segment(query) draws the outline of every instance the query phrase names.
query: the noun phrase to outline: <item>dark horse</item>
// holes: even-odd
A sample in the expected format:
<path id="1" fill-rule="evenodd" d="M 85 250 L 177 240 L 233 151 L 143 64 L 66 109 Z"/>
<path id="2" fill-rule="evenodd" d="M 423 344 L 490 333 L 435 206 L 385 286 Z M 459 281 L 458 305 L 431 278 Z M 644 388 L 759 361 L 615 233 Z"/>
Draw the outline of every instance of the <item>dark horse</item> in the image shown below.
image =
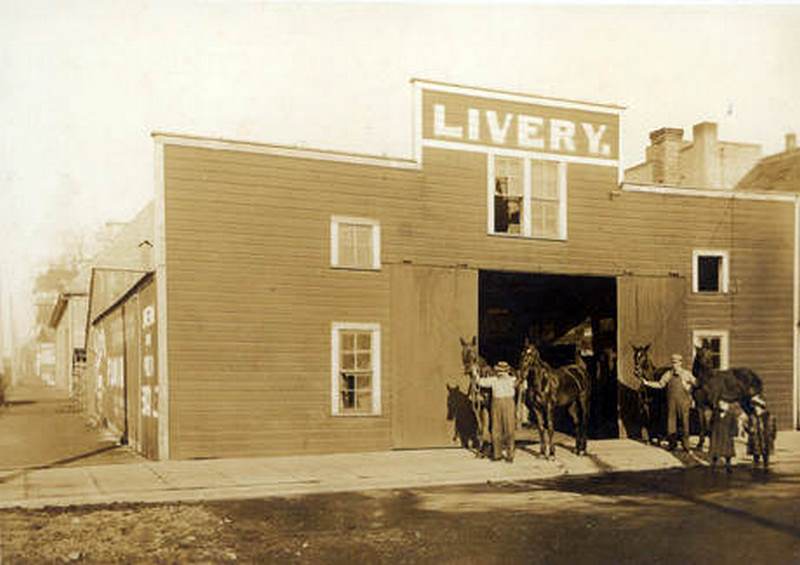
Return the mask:
<path id="1" fill-rule="evenodd" d="M 576 363 L 558 368 L 553 368 L 543 360 L 537 348 L 526 338 L 523 351 L 521 356 L 519 377 L 527 379 L 527 391 L 526 404 L 535 415 L 540 437 L 540 454 L 550 457 L 555 457 L 555 450 L 553 441 L 554 427 L 554 411 L 556 407 L 566 407 L 573 421 L 576 435 L 576 454 L 586 454 L 587 443 L 590 385 L 589 374 L 581 359 L 576 358 Z M 548 430 L 545 435 L 545 424 Z"/>
<path id="2" fill-rule="evenodd" d="M 474 335 L 470 343 L 459 337 L 462 349 L 462 362 L 465 375 L 469 377 L 469 386 L 467 395 L 477 424 L 477 456 L 484 456 L 484 441 L 489 431 L 489 415 L 491 400 L 491 390 L 478 386 L 478 379 L 484 377 L 491 376 L 493 372 L 490 366 L 477 352 L 477 341 Z"/>
<path id="3" fill-rule="evenodd" d="M 654 389 L 644 386 L 640 386 L 638 392 L 642 423 L 647 433 L 647 440 L 658 444 L 666 435 L 666 397 L 664 389 Z M 633 359 L 634 375 L 638 380 L 657 381 L 671 368 L 668 366 L 656 367 L 649 357 L 650 344 L 639 346 L 631 344 L 633 351 Z"/>
<path id="4" fill-rule="evenodd" d="M 709 387 L 707 386 L 710 376 L 713 371 L 713 362 L 710 349 L 695 346 L 694 358 L 692 368 L 692 373 L 698 381 L 693 390 L 692 394 L 697 412 L 700 426 L 697 449 L 702 451 L 706 435 L 711 442 L 711 423 L 714 412 L 714 407 L 716 403 L 711 401 L 711 393 Z"/>
<path id="5" fill-rule="evenodd" d="M 698 381 L 695 399 L 698 409 L 712 411 L 721 399 L 727 402 L 738 402 L 744 411 L 750 416 L 754 410 L 751 400 L 757 395 L 761 395 L 763 391 L 763 381 L 755 372 L 748 368 L 738 367 L 723 370 L 713 369 L 713 351 L 704 345 L 700 347 L 695 346 L 695 356 L 692 371 Z"/>

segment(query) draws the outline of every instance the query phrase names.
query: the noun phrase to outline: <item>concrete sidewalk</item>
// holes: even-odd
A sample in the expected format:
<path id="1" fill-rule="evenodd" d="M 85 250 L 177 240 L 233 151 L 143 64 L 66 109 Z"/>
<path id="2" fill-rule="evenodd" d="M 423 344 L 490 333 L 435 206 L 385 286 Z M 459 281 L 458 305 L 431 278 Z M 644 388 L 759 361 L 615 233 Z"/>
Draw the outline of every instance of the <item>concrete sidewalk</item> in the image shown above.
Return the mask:
<path id="1" fill-rule="evenodd" d="M 514 464 L 476 459 L 472 453 L 459 449 L 444 449 L 262 458 L 153 462 L 147 461 L 125 464 L 0 472 L 0 508 L 58 506 L 121 502 L 156 502 L 248 498 L 362 490 L 541 479 L 567 474 L 663 469 L 682 466 L 680 461 L 665 451 L 628 440 L 591 441 L 589 457 L 577 457 L 564 446 L 558 448 L 556 461 L 541 460 L 529 447 L 518 448 Z"/>
<path id="2" fill-rule="evenodd" d="M 320 493 L 532 480 L 562 476 L 627 471 L 659 470 L 682 467 L 681 461 L 665 450 L 630 440 L 590 441 L 588 457 L 577 457 L 571 452 L 572 440 L 566 437 L 557 448 L 557 459 L 553 461 L 538 458 L 536 445 L 518 447 L 515 463 L 495 462 L 475 458 L 473 454 L 461 449 L 441 449 L 257 458 L 153 462 L 144 460 L 125 464 L 21 470 L 0 472 L 0 508 L 21 507 L 29 508 L 125 502 L 168 502 L 255 498 Z M 775 458 L 776 463 L 800 459 L 800 432 L 783 431 L 779 433 Z M 744 445 L 737 441 L 738 463 L 750 464 L 744 456 Z"/>

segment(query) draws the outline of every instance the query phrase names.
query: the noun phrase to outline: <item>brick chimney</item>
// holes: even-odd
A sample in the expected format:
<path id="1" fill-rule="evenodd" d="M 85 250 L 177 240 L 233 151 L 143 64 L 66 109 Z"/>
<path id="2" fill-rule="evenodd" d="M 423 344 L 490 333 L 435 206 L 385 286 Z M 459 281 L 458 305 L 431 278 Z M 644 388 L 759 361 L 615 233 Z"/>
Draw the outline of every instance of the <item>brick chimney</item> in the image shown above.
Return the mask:
<path id="1" fill-rule="evenodd" d="M 653 182 L 660 184 L 679 185 L 681 178 L 679 155 L 683 142 L 683 128 L 662 128 L 650 132 L 650 146 L 647 150 L 647 159 L 653 163 Z"/>
<path id="2" fill-rule="evenodd" d="M 787 133 L 785 136 L 785 151 L 787 152 L 795 150 L 797 146 L 797 141 L 795 133 Z"/>
<path id="3" fill-rule="evenodd" d="M 700 188 L 721 188 L 720 184 L 719 163 L 717 150 L 718 134 L 718 127 L 716 123 L 712 122 L 702 122 L 693 126 L 693 140 L 695 160 L 695 167 L 697 183 Z"/>

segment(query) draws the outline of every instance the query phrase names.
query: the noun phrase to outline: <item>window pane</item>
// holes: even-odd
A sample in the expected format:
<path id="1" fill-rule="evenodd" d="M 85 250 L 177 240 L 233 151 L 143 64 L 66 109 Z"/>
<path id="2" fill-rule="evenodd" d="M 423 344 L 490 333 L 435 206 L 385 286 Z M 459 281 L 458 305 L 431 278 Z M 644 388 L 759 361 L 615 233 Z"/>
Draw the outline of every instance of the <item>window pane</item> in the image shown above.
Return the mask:
<path id="1" fill-rule="evenodd" d="M 551 237 L 555 238 L 559 237 L 559 206 L 557 202 L 540 202 L 538 201 L 533 203 L 532 210 L 532 232 L 533 236 L 542 237 Z"/>
<path id="2" fill-rule="evenodd" d="M 355 391 L 351 390 L 344 390 L 341 392 L 342 398 L 342 409 L 351 409 L 355 408 L 356 398 Z"/>
<path id="3" fill-rule="evenodd" d="M 344 370 L 350 370 L 355 369 L 355 353 L 348 353 L 342 352 L 342 359 L 341 368 Z"/>
<path id="4" fill-rule="evenodd" d="M 523 196 L 523 190 L 522 159 L 517 158 L 495 157 L 495 165 L 496 191 L 498 188 L 498 183 L 503 195 L 510 196 Z"/>
<path id="5" fill-rule="evenodd" d="M 357 380 L 357 376 L 352 373 L 343 371 L 339 374 L 341 374 L 341 378 L 340 389 L 345 390 L 352 390 L 356 388 Z"/>
<path id="6" fill-rule="evenodd" d="M 342 350 L 347 350 L 351 351 L 354 349 L 355 339 L 355 334 L 352 332 L 344 332 L 344 331 L 340 333 L 341 339 L 341 346 Z"/>
<path id="7" fill-rule="evenodd" d="M 356 386 L 355 388 L 361 390 L 367 390 L 371 389 L 372 376 L 371 372 L 362 372 L 364 373 L 357 374 L 355 382 Z"/>
<path id="8" fill-rule="evenodd" d="M 373 226 L 364 224 L 357 224 L 339 223 L 339 240 L 338 244 L 339 254 L 339 265 L 344 266 L 370 268 L 373 264 L 373 249 L 372 236 Z"/>
<path id="9" fill-rule="evenodd" d="M 370 412 L 372 408 L 372 396 L 370 392 L 366 391 L 367 392 L 360 392 L 356 394 L 356 410 L 366 412 Z"/>
<path id="10" fill-rule="evenodd" d="M 339 243 L 338 247 L 339 253 L 339 264 L 345 266 L 352 266 L 355 262 L 354 239 L 355 235 L 351 225 L 341 223 L 343 224 L 339 224 Z"/>
<path id="11" fill-rule="evenodd" d="M 368 351 L 367 353 L 363 352 L 359 352 L 356 357 L 356 368 L 360 370 L 369 369 L 371 368 L 371 355 Z"/>
<path id="12" fill-rule="evenodd" d="M 702 346 L 711 350 L 712 365 L 715 370 L 721 368 L 721 338 L 717 337 L 704 337 L 701 341 Z"/>
<path id="13" fill-rule="evenodd" d="M 362 332 L 357 335 L 357 348 L 360 350 L 371 350 L 371 334 L 367 332 Z"/>
<path id="14" fill-rule="evenodd" d="M 522 208 L 523 197 L 508 197 L 495 195 L 495 233 L 508 233 L 517 234 L 521 233 L 521 223 L 523 215 Z"/>
<path id="15" fill-rule="evenodd" d="M 532 195 L 534 198 L 559 199 L 559 180 L 558 163 L 546 161 L 532 161 Z"/>
<path id="16" fill-rule="evenodd" d="M 372 267 L 372 227 L 367 225 L 357 225 L 353 227 L 355 235 L 354 266 L 365 267 Z"/>
<path id="17" fill-rule="evenodd" d="M 718 292 L 722 289 L 720 283 L 721 265 L 722 257 L 716 256 L 698 256 L 698 290 L 702 292 Z"/>

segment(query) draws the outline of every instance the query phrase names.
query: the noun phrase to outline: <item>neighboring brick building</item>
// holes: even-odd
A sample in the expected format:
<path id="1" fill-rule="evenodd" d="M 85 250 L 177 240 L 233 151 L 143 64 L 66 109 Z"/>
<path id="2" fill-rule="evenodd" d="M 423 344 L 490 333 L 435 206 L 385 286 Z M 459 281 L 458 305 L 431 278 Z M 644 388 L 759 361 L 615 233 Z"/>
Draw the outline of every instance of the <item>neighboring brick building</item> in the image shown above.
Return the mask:
<path id="1" fill-rule="evenodd" d="M 693 141 L 683 140 L 683 128 L 661 128 L 650 133 L 651 144 L 646 149 L 646 161 L 625 170 L 625 181 L 646 184 L 664 184 L 672 186 L 717 189 L 732 189 L 737 183 L 755 164 L 761 156 L 761 146 L 756 144 L 731 142 L 718 140 L 718 124 L 711 122 L 702 122 L 693 126 Z"/>

